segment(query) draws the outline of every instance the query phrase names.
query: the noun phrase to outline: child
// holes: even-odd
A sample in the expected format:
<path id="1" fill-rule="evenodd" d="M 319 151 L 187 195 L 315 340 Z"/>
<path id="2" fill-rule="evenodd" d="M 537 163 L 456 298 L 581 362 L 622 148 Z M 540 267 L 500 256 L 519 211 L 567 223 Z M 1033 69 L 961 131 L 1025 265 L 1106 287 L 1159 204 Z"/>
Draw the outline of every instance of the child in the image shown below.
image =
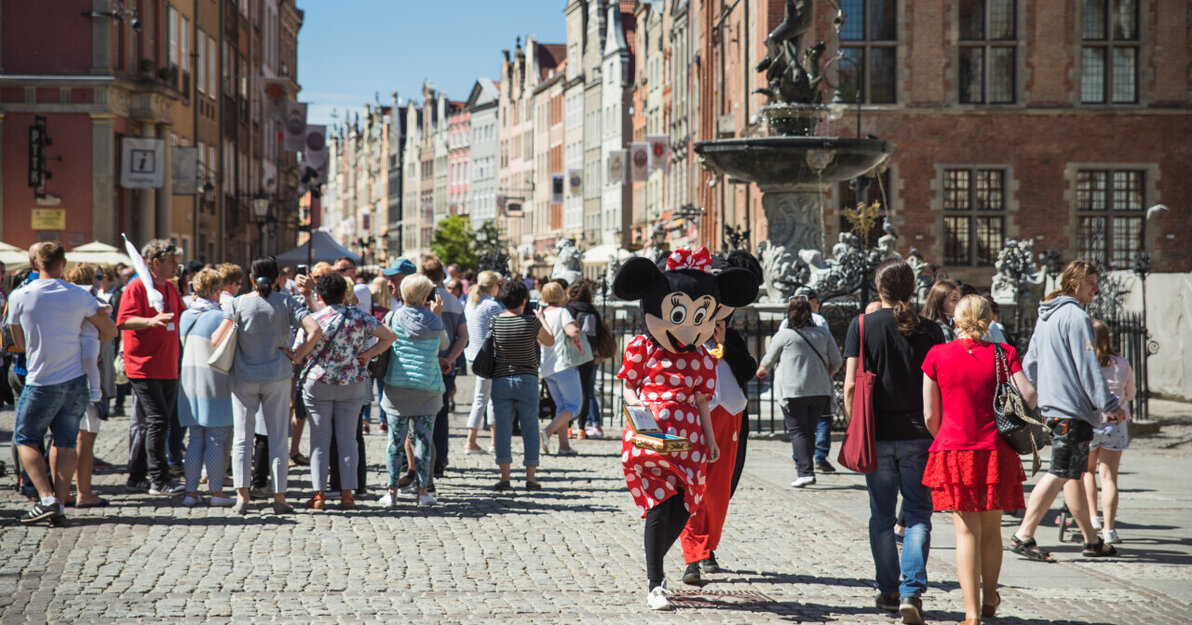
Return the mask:
<path id="1" fill-rule="evenodd" d="M 1094 431 L 1094 437 L 1090 443 L 1088 472 L 1082 477 L 1094 529 L 1102 530 L 1102 537 L 1106 543 L 1121 543 L 1115 527 L 1118 498 L 1117 480 L 1121 455 L 1128 446 L 1128 428 L 1129 412 L 1127 408 L 1127 421 L 1105 423 Z M 1134 399 L 1136 392 L 1133 373 L 1128 361 L 1116 353 L 1113 347 L 1108 326 L 1099 320 L 1093 320 L 1097 358 L 1110 391 L 1116 395 L 1123 404 Z M 1101 501 L 1104 521 L 1097 516 L 1097 495 L 1096 474 L 1099 470 L 1101 481 Z"/>

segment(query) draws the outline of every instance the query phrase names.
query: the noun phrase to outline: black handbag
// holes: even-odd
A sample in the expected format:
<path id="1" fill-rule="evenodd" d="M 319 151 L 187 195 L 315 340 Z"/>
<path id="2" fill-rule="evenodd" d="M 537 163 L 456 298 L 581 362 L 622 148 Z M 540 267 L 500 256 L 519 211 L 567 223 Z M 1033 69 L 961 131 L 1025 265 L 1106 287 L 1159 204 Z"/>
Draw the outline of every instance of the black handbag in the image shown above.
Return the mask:
<path id="1" fill-rule="evenodd" d="M 493 335 L 490 333 L 484 342 L 479 352 L 472 362 L 472 372 L 477 376 L 482 378 L 491 379 L 494 377 L 496 367 L 495 344 Z"/>
<path id="2" fill-rule="evenodd" d="M 369 360 L 367 367 L 371 377 L 374 379 L 383 379 L 387 372 L 389 367 L 390 357 L 392 351 L 392 347 L 384 350 Z M 382 323 L 388 327 L 393 312 L 389 312 L 384 316 Z"/>
<path id="3" fill-rule="evenodd" d="M 1035 409 L 1030 408 L 1011 379 L 1012 375 L 1001 344 L 994 343 L 996 357 L 995 368 L 997 385 L 994 394 L 993 410 L 997 431 L 1006 443 L 1019 455 L 1033 454 L 1033 465 L 1032 476 L 1038 471 L 1040 460 L 1038 450 L 1049 442 L 1049 431 Z"/>

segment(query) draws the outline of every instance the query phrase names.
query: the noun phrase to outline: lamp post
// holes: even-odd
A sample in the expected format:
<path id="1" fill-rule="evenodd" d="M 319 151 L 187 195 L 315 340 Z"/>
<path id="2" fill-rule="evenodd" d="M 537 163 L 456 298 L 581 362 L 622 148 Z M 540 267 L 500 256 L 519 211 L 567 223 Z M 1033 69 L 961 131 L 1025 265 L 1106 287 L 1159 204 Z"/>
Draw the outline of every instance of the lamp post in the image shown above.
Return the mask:
<path id="1" fill-rule="evenodd" d="M 266 255 L 265 247 L 264 226 L 267 220 L 270 206 L 270 199 L 265 193 L 259 193 L 253 197 L 251 203 L 255 219 L 258 229 L 258 235 L 259 255 L 263 256 Z"/>
<path id="2" fill-rule="evenodd" d="M 1140 281 L 1142 312 L 1142 371 L 1135 372 L 1136 380 L 1141 380 L 1143 384 L 1138 384 L 1140 397 L 1135 403 L 1137 416 L 1144 420 L 1149 419 L 1149 386 L 1146 382 L 1149 374 L 1147 361 L 1152 352 L 1152 343 L 1147 324 L 1146 279 L 1151 271 L 1151 260 L 1149 254 L 1143 249 L 1136 258 L 1132 270 Z M 1155 344 L 1155 350 L 1159 347 Z"/>

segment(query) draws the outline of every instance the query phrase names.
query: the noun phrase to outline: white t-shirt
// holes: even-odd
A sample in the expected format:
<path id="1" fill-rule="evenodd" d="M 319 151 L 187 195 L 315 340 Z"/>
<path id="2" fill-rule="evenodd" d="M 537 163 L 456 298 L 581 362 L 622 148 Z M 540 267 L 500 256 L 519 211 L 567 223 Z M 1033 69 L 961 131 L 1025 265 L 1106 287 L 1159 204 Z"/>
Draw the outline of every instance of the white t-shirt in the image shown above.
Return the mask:
<path id="1" fill-rule="evenodd" d="M 574 319 L 570 312 L 564 307 L 552 307 L 544 310 L 544 317 L 555 339 L 555 345 L 541 350 L 540 372 L 542 377 L 548 377 L 564 370 L 558 360 L 559 351 L 563 349 L 563 342 L 571 340 L 566 334 L 564 329 L 567 324 L 574 323 Z"/>
<path id="2" fill-rule="evenodd" d="M 80 353 L 81 328 L 86 318 L 96 314 L 100 305 L 88 290 L 60 279 L 38 279 L 13 294 L 10 300 L 8 321 L 9 325 L 19 325 L 24 332 L 28 365 L 27 386 L 48 386 L 66 383 L 84 375 Z"/>
<path id="3" fill-rule="evenodd" d="M 372 314 L 372 294 L 367 284 L 355 284 L 353 287 L 353 293 L 357 300 L 356 307 L 368 314 Z"/>

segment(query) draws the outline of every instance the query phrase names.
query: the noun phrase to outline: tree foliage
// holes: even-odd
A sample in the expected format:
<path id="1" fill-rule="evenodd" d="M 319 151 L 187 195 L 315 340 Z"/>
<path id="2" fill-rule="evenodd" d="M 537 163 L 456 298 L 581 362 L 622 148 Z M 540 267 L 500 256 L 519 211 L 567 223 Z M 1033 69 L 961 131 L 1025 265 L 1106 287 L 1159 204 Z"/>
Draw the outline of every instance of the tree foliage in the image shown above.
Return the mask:
<path id="1" fill-rule="evenodd" d="M 437 224 L 433 234 L 431 245 L 431 251 L 446 265 L 457 263 L 463 268 L 475 268 L 477 264 L 477 252 L 468 216 L 451 216 L 444 219 Z"/>

